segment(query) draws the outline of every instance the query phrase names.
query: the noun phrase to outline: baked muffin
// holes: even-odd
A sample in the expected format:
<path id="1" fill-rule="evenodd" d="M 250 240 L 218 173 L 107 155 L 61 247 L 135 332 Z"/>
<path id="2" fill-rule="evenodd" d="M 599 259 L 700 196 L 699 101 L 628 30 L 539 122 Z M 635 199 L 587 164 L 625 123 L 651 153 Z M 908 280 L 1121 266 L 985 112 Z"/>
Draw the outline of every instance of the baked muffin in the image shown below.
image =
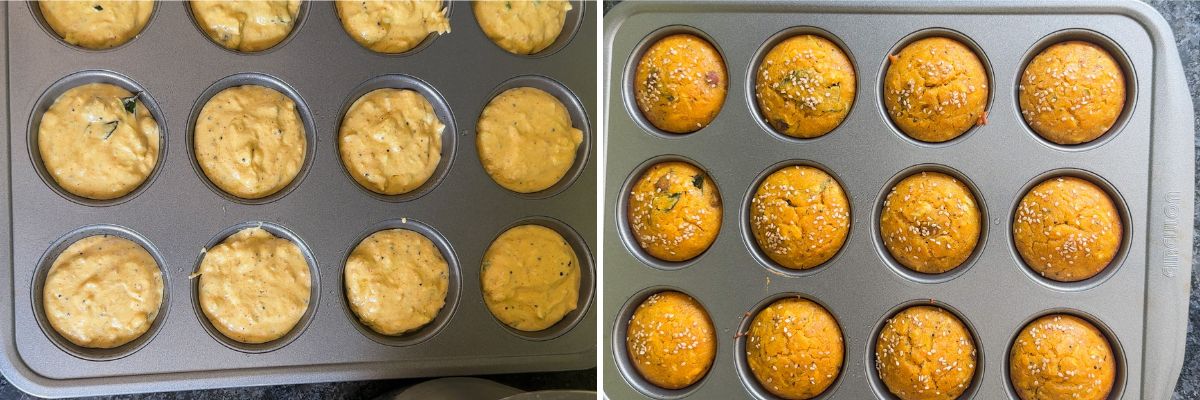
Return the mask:
<path id="1" fill-rule="evenodd" d="M 194 154 L 201 169 L 209 180 L 221 190 L 242 199 L 258 199 L 274 194 L 290 184 L 302 168 L 307 150 L 307 140 L 303 124 L 295 104 L 291 98 L 273 89 L 255 85 L 245 85 L 225 89 L 210 98 L 200 111 L 194 126 L 193 138 Z"/>
<path id="2" fill-rule="evenodd" d="M 508 0 L 504 1 L 484 0 L 473 2 L 473 10 L 478 24 L 485 35 L 500 47 L 511 53 L 525 55 L 538 53 L 553 44 L 560 35 L 564 27 L 567 12 L 573 8 L 567 0 Z"/>
<path id="3" fill-rule="evenodd" d="M 849 232 L 850 217 L 849 202 L 839 183 L 831 176 L 820 169 L 808 166 L 788 166 L 780 169 L 767 176 L 758 187 L 750 205 L 750 224 L 756 242 L 765 255 L 785 268 L 796 269 L 806 269 L 815 267 L 827 261 L 837 253 L 844 243 Z"/>
<path id="4" fill-rule="evenodd" d="M 798 138 L 812 138 L 821 136 L 833 130 L 845 119 L 855 99 L 856 83 L 854 67 L 849 59 L 839 46 L 829 40 L 817 35 L 805 34 L 791 37 L 777 44 L 766 54 L 758 67 L 755 83 L 757 104 L 764 120 L 779 133 Z"/>
<path id="5" fill-rule="evenodd" d="M 482 264 L 481 283 L 485 304 L 494 316 L 502 322 L 515 329 L 528 332 L 545 330 L 556 324 L 568 313 L 577 308 L 580 288 L 581 272 L 578 257 L 573 249 L 557 231 L 540 225 L 529 224 L 511 228 L 495 239 L 485 252 Z"/>
<path id="6" fill-rule="evenodd" d="M 371 1 L 337 0 L 335 4 L 337 13 L 344 29 L 357 43 L 375 52 L 391 54 L 403 53 L 412 49 L 425 40 L 431 34 L 445 34 L 450 32 L 449 20 L 442 0 L 405 0 Z"/>
<path id="7" fill-rule="evenodd" d="M 1122 240 L 1122 223 L 1112 200 L 1105 191 L 1087 180 L 1064 176 L 1050 179 L 1038 184 L 1023 197 L 1015 212 L 1013 228 L 1014 241 L 1018 251 L 1025 263 L 1036 272 L 1049 279 L 1066 282 L 1080 281 L 1093 277 L 1105 269 L 1115 257 Z"/>
<path id="8" fill-rule="evenodd" d="M 119 46 L 131 40 L 141 32 L 148 22 L 155 6 L 155 2 L 147 0 L 128 0 L 120 1 L 98 0 L 81 1 L 75 0 L 51 0 L 37 2 L 43 18 L 52 30 L 67 43 L 89 49 L 99 50 Z"/>
<path id="9" fill-rule="evenodd" d="M 629 322 L 625 340 L 630 361 L 641 376 L 653 385 L 666 389 L 674 390 L 688 387 L 704 377 L 712 365 L 715 357 L 716 345 L 715 329 L 705 309 L 691 297 L 677 291 L 666 291 L 652 294 L 637 307 Z"/>
<path id="10" fill-rule="evenodd" d="M 931 37 L 908 44 L 896 55 L 889 55 L 890 60 L 884 79 L 884 98 L 885 106 L 892 120 L 902 132 L 915 139 L 926 142 L 944 142 L 958 137 L 973 126 L 986 124 L 986 109 L 988 98 L 988 76 L 981 61 L 971 49 L 962 43 L 946 37 Z"/>
<path id="11" fill-rule="evenodd" d="M 191 13 L 197 24 L 210 39 L 227 49 L 244 52 L 256 52 L 272 48 L 287 38 L 293 29 L 300 10 L 301 0 L 198 0 L 189 2 Z"/>
<path id="12" fill-rule="evenodd" d="M 37 133 L 38 149 L 41 161 L 47 172 L 62 189 L 77 196 L 97 200 L 108 200 L 122 197 L 142 185 L 153 171 L 158 162 L 160 141 L 159 125 L 138 96 L 118 86 L 106 83 L 89 83 L 68 90 L 59 96 L 41 118 Z"/>
<path id="13" fill-rule="evenodd" d="M 701 254 L 711 245 L 720 230 L 722 211 L 720 195 L 714 182 L 700 168 L 685 162 L 669 161 L 656 164 L 647 169 L 632 186 L 628 201 L 627 220 L 634 237 L 642 249 L 655 258 L 675 262 L 688 260 Z"/>
<path id="14" fill-rule="evenodd" d="M 1125 78 L 1120 67 L 1109 53 L 1097 45 L 1082 41 L 1067 41 L 1050 46 L 1033 58 L 1026 67 L 1022 75 L 1019 87 L 1019 103 L 1023 117 L 1033 130 L 1045 139 L 1055 143 L 1067 145 L 1084 143 L 1094 140 L 1108 131 L 1122 112 L 1126 98 L 1125 87 Z"/>
<path id="15" fill-rule="evenodd" d="M 979 239 L 982 220 L 974 195 L 964 183 L 946 174 L 935 172 L 921 172 L 905 178 L 895 185 L 885 198 L 880 218 L 880 233 L 887 250 L 898 263 L 914 271 L 927 274 L 938 274 L 950 271 L 961 265 L 973 252 Z"/>
<path id="16" fill-rule="evenodd" d="M 383 88 L 372 91 L 358 98 L 346 112 L 339 129 L 338 147 L 343 164 L 354 180 L 365 188 L 379 194 L 392 195 L 407 193 L 420 187 L 432 176 L 441 160 L 442 148 L 442 136 L 445 126 L 437 117 L 430 102 L 418 92 L 406 89 Z"/>
<path id="17" fill-rule="evenodd" d="M 746 355 L 748 364 L 758 382 L 769 392 L 784 399 L 809 399 L 820 395 L 836 381 L 844 360 L 844 347 L 842 334 L 839 325 L 832 315 L 820 305 L 809 300 L 800 298 L 786 298 L 776 301 L 759 312 L 754 318 L 746 335 Z"/>
<path id="18" fill-rule="evenodd" d="M 660 39 L 646 50 L 639 61 L 635 71 L 633 94 L 639 109 L 648 122 L 660 130 L 672 133 L 690 133 L 707 126 L 718 114 L 725 100 L 728 83 L 724 61 L 719 53 L 708 41 L 691 34 L 675 34 Z"/>
<path id="19" fill-rule="evenodd" d="M 163 296 L 163 282 L 160 267 L 152 256 L 138 244 L 127 239 L 109 235 L 97 235 L 81 239 L 73 243 L 57 256 L 46 276 L 42 291 L 43 305 L 47 320 L 55 331 L 73 344 L 88 348 L 114 348 L 133 341 L 147 332 L 157 316 Z"/>
<path id="20" fill-rule="evenodd" d="M 347 258 L 344 270 L 346 297 L 352 311 L 364 325 L 383 335 L 398 335 L 418 329 L 433 320 L 444 305 L 448 290 L 449 278 L 449 268 L 439 249 L 427 238 L 419 233 L 403 229 L 389 229 L 373 233 L 358 244 Z"/>
<path id="21" fill-rule="evenodd" d="M 583 140 L 582 130 L 574 127 L 568 110 L 556 97 L 540 89 L 529 87 L 519 87 L 506 90 L 491 100 L 484 109 L 477 124 L 476 143 L 480 161 L 488 175 L 501 186 L 518 193 L 530 193 L 546 190 L 561 181 L 575 161 L 578 149 Z"/>
<path id="22" fill-rule="evenodd" d="M 1037 319 L 1024 327 L 1015 340 L 1011 349 L 1009 368 L 1011 383 L 1017 394 L 1023 400 L 1052 400 L 1065 399 L 1098 400 L 1108 399 L 1116 377 L 1115 357 L 1107 339 L 1095 326 L 1077 317 L 1064 314 L 1052 314 Z"/>
<path id="23" fill-rule="evenodd" d="M 880 333 L 875 350 L 876 369 L 890 393 L 902 400 L 950 400 L 958 398 L 970 385 L 976 369 L 976 349 L 971 334 L 960 320 L 948 311 L 936 306 L 912 306 L 900 312 L 888 320 Z"/>

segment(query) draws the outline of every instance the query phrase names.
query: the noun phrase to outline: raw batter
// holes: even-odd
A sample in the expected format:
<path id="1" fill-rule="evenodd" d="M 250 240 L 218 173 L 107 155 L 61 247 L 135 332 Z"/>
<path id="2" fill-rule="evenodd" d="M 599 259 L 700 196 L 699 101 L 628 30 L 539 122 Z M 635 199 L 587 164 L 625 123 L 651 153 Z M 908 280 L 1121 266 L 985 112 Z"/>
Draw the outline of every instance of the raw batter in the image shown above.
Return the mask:
<path id="1" fill-rule="evenodd" d="M 241 230 L 205 252 L 199 270 L 199 300 L 204 314 L 218 331 L 235 341 L 252 344 L 269 342 L 285 335 L 293 329 L 309 306 L 311 278 L 309 265 L 296 244 L 286 239 L 276 237 L 261 228 L 254 227 Z"/>
<path id="2" fill-rule="evenodd" d="M 163 295 L 163 282 L 160 269 L 154 258 L 141 246 L 127 239 L 109 235 L 97 235 L 81 239 L 72 244 L 57 257 L 48 272 L 43 290 L 43 305 L 48 321 L 55 331 L 74 344 L 89 348 L 115 348 L 138 338 L 148 330 L 157 316 Z"/>
<path id="3" fill-rule="evenodd" d="M 440 162 L 442 147 L 442 133 L 445 127 L 435 114 L 429 101 L 413 90 L 388 88 L 375 90 L 357 99 L 347 112 L 340 127 L 339 148 L 343 164 L 359 184 L 377 193 L 388 195 L 404 194 L 417 188 L 428 180 Z"/>
<path id="4" fill-rule="evenodd" d="M 351 309 L 362 322 L 376 332 L 386 335 L 398 335 L 420 328 L 434 319 L 445 303 L 448 285 L 448 265 L 438 249 L 429 239 L 418 233 L 403 229 L 390 229 L 373 233 L 357 245 L 347 259 L 344 274 L 346 294 Z"/>
<path id="5" fill-rule="evenodd" d="M 393 54 L 406 52 L 419 44 L 432 33 L 446 34 L 450 32 L 450 26 L 442 0 L 355 1 L 351 0 L 337 0 L 336 5 L 337 13 L 346 32 L 359 44 L 376 52 Z"/>
<path id="6" fill-rule="evenodd" d="M 547 92 L 530 87 L 508 89 L 491 100 L 485 108 L 478 122 L 477 144 L 480 160 L 487 173 L 500 185 L 515 192 L 528 193 L 544 190 L 552 186 L 561 179 L 574 162 L 577 150 L 583 139 L 582 131 L 573 127 L 570 116 L 563 104 Z"/>
<path id="7" fill-rule="evenodd" d="M 510 327 L 523 331 L 538 331 L 546 329 L 557 323 L 569 312 L 576 309 L 579 295 L 580 271 L 577 255 L 561 235 L 549 228 L 538 225 L 523 225 L 509 229 L 498 237 L 485 252 L 482 268 L 481 280 L 485 303 L 494 316 Z"/>
<path id="8" fill-rule="evenodd" d="M 73 88 L 61 94 L 43 115 L 39 125 L 37 136 L 39 151 L 44 167 L 59 186 L 70 193 L 90 199 L 107 200 L 124 196 L 142 184 L 152 172 L 158 161 L 160 136 L 158 123 L 136 95 L 120 87 L 105 83 L 90 83 Z"/>
<path id="9" fill-rule="evenodd" d="M 232 1 L 189 1 L 193 17 L 199 26 L 210 39 L 231 50 L 246 52 L 262 51 L 273 47 L 285 39 L 292 32 L 301 4 L 301 0 L 273 1 L 254 0 Z"/>
<path id="10" fill-rule="evenodd" d="M 473 8 L 476 19 L 480 27 L 488 37 L 500 47 L 514 54 L 532 54 L 542 51 L 556 41 L 564 26 L 566 13 L 573 8 L 567 0 L 500 0 L 474 1 Z"/>
<path id="11" fill-rule="evenodd" d="M 55 1 L 38 1 L 42 17 L 55 33 L 68 43 L 90 49 L 107 49 L 122 45 L 137 36 L 147 24 L 155 6 L 154 1 L 140 0 L 110 1 L 106 0 L 76 1 Z"/>
<path id="12" fill-rule="evenodd" d="M 210 181 L 224 191 L 240 198 L 255 199 L 271 195 L 286 187 L 295 178 L 303 164 L 307 146 L 304 128 L 294 102 L 284 94 L 269 88 L 255 85 L 246 85 L 226 89 L 216 94 L 205 104 L 196 121 L 193 140 L 197 161 Z"/>

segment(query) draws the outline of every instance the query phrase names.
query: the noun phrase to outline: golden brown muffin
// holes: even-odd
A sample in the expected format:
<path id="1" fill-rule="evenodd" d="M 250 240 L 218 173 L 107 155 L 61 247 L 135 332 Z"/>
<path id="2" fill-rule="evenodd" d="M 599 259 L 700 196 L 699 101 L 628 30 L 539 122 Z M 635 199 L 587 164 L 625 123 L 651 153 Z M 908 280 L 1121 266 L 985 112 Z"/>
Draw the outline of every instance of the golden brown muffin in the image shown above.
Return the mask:
<path id="1" fill-rule="evenodd" d="M 943 273 L 957 268 L 971 255 L 979 240 L 981 218 L 975 198 L 968 187 L 962 182 L 948 175 L 936 172 L 921 172 L 901 180 L 886 196 L 880 218 L 880 233 L 885 246 L 893 258 L 902 265 L 914 271 L 929 274 Z"/>
<path id="2" fill-rule="evenodd" d="M 1116 376 L 1115 358 L 1107 338 L 1093 325 L 1077 317 L 1064 314 L 1054 314 L 1042 317 L 1027 325 L 1016 338 L 1011 350 L 1009 368 L 1011 383 L 1021 400 L 1053 400 L 1066 399 L 1097 400 L 1108 399 Z"/>
<path id="3" fill-rule="evenodd" d="M 108 49 L 127 43 L 139 34 L 147 24 L 154 9 L 156 2 L 144 0 L 132 1 L 128 0 L 118 1 L 99 0 L 81 1 L 47 0 L 37 2 L 43 18 L 53 31 L 67 43 L 89 49 Z"/>
<path id="4" fill-rule="evenodd" d="M 773 303 L 759 312 L 752 322 L 746 337 L 747 362 L 757 381 L 771 393 L 784 399 L 810 399 L 821 394 L 836 381 L 843 363 L 844 353 L 843 337 L 838 323 L 828 311 L 818 304 L 804 298 L 784 298 Z"/>
<path id="5" fill-rule="evenodd" d="M 1116 255 L 1122 240 L 1122 225 L 1113 201 L 1103 189 L 1083 179 L 1072 177 L 1058 177 L 1039 183 L 1024 196 L 1016 211 L 1013 229 L 1014 240 L 1018 251 L 1025 263 L 1036 272 L 1047 278 L 1058 281 L 1071 282 L 1088 279 L 1098 274 L 1108 266 Z"/>
<path id="6" fill-rule="evenodd" d="M 849 232 L 850 216 L 848 199 L 839 183 L 831 176 L 820 169 L 808 166 L 787 166 L 768 175 L 758 187 L 750 204 L 750 222 L 754 237 L 760 249 L 772 260 L 784 267 L 792 269 L 806 269 L 816 267 L 833 257 L 843 245 Z"/>
<path id="7" fill-rule="evenodd" d="M 902 311 L 888 320 L 880 333 L 875 350 L 876 367 L 880 377 L 892 394 L 902 400 L 920 399 L 925 400 L 957 399 L 970 385 L 976 368 L 976 349 L 971 334 L 960 320 L 948 311 L 936 306 L 913 306 Z"/>
<path id="8" fill-rule="evenodd" d="M 719 112 L 724 102 L 728 85 L 724 61 L 713 45 L 701 38 L 690 34 L 675 34 L 660 39 L 646 50 L 636 68 L 634 82 L 634 97 L 641 112 L 650 123 L 657 128 L 670 133 L 688 133 L 696 131 L 709 124 Z"/>
<path id="9" fill-rule="evenodd" d="M 988 76 L 978 56 L 967 46 L 953 39 L 942 37 L 933 37 L 919 40 L 905 46 L 898 54 L 889 56 L 890 61 L 884 79 L 884 96 L 885 106 L 892 120 L 902 132 L 917 140 L 928 142 L 943 142 L 956 138 L 976 124 L 985 124 L 988 95 Z"/>
<path id="10" fill-rule="evenodd" d="M 705 309 L 691 297 L 676 291 L 664 291 L 650 296 L 638 306 L 629 322 L 626 339 L 627 352 L 631 362 L 641 376 L 652 384 L 667 389 L 682 389 L 695 383 L 705 376 L 714 361 L 716 346 L 715 330 Z"/>
<path id="11" fill-rule="evenodd" d="M 1068 41 L 1050 46 L 1033 58 L 1024 71 L 1019 86 L 1019 103 L 1023 117 L 1033 130 L 1045 139 L 1058 144 L 1077 144 L 1092 141 L 1108 131 L 1121 113 L 1125 102 L 1125 79 L 1121 69 L 1109 53 L 1097 45 L 1081 41 Z"/>
<path id="12" fill-rule="evenodd" d="M 663 260 L 676 262 L 691 259 L 704 252 L 716 238 L 721 224 L 722 209 L 720 195 L 714 182 L 699 168 L 686 162 L 670 161 L 653 165 L 634 183 L 630 193 L 627 215 L 628 223 L 639 246 L 652 256 Z"/>
<path id="13" fill-rule="evenodd" d="M 821 136 L 833 130 L 845 119 L 855 98 L 856 88 L 855 72 L 852 64 L 844 52 L 833 42 L 820 36 L 805 34 L 791 37 L 774 46 L 763 59 L 757 70 L 755 95 L 763 118 L 779 133 L 800 138 L 812 138 Z"/>

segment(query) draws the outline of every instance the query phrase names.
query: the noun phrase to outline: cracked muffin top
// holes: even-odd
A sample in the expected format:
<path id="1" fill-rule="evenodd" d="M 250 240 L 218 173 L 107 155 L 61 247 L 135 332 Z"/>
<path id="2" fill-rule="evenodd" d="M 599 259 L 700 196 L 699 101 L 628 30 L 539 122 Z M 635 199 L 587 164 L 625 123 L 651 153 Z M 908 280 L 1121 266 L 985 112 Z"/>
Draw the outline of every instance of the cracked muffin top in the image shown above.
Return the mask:
<path id="1" fill-rule="evenodd" d="M 785 268 L 796 269 L 809 269 L 825 263 L 838 252 L 844 243 L 849 232 L 850 216 L 849 202 L 839 183 L 827 173 L 817 168 L 808 166 L 787 166 L 768 175 L 758 187 L 750 205 L 750 223 L 756 242 L 765 255 Z"/>
<path id="2" fill-rule="evenodd" d="M 1066 399 L 1097 400 L 1108 399 L 1116 377 L 1115 358 L 1107 338 L 1094 325 L 1074 316 L 1063 314 L 1053 314 L 1039 318 L 1024 327 L 1013 343 L 1010 355 L 1009 371 L 1011 383 L 1017 394 L 1023 400 L 1051 400 Z"/>
<path id="3" fill-rule="evenodd" d="M 880 377 L 890 392 L 901 400 L 950 400 L 958 398 L 971 384 L 976 365 L 976 348 L 970 332 L 956 316 L 938 306 L 920 305 L 907 308 L 888 320 L 880 333 L 875 350 L 876 367 Z"/>
<path id="4" fill-rule="evenodd" d="M 977 124 L 986 124 L 986 110 L 989 86 L 988 77 L 981 60 L 970 48 L 958 41 L 945 37 L 931 37 L 908 44 L 897 55 L 889 55 L 889 63 L 884 80 L 884 97 L 885 107 L 892 120 L 901 131 L 914 139 L 926 142 L 943 142 L 956 138 Z"/>
<path id="5" fill-rule="evenodd" d="M 653 165 L 635 181 L 629 196 L 627 221 L 639 246 L 652 256 L 667 261 L 677 262 L 691 259 L 703 253 L 715 240 L 721 225 L 722 208 L 720 195 L 715 184 L 703 170 L 686 162 L 670 161 Z"/>
<path id="6" fill-rule="evenodd" d="M 855 71 L 849 59 L 839 46 L 822 36 L 804 34 L 791 37 L 774 46 L 766 55 L 758 67 L 755 96 L 761 113 L 766 122 L 779 133 L 798 138 L 812 138 L 821 136 L 833 130 L 844 120 L 854 102 L 856 90 Z"/>
<path id="7" fill-rule="evenodd" d="M 646 50 L 636 67 L 633 91 L 637 106 L 649 123 L 661 130 L 672 133 L 690 133 L 705 127 L 717 116 L 724 102 L 728 85 L 724 61 L 719 53 L 708 41 L 691 34 L 675 34 L 660 39 Z"/>
<path id="8" fill-rule="evenodd" d="M 685 388 L 697 382 L 707 374 L 715 358 L 716 342 L 715 332 L 710 318 L 703 306 L 690 296 L 676 291 L 665 291 L 651 295 L 637 307 L 629 322 L 625 340 L 630 361 L 641 376 L 653 385 L 672 390 Z"/>
<path id="9" fill-rule="evenodd" d="M 887 250 L 898 263 L 914 271 L 929 274 L 937 274 L 950 271 L 962 265 L 975 249 L 980 235 L 981 216 L 974 195 L 964 183 L 946 174 L 935 172 L 921 172 L 905 178 L 895 185 L 886 196 L 880 218 L 880 233 Z"/>
<path id="10" fill-rule="evenodd" d="M 811 300 L 795 297 L 779 299 L 766 307 L 755 316 L 746 335 L 746 352 L 747 362 L 757 381 L 770 393 L 785 399 L 811 399 L 826 391 L 836 380 L 843 364 L 844 348 L 842 333 L 836 320 L 826 309 Z"/>
<path id="11" fill-rule="evenodd" d="M 1085 143 L 1100 137 L 1111 128 L 1123 110 L 1126 96 L 1124 74 L 1112 56 L 1102 48 L 1094 44 L 1081 41 L 1068 41 L 1050 46 L 1033 58 L 1023 72 L 1019 86 L 1019 102 L 1022 116 L 1032 129 L 1046 140 L 1065 145 Z"/>
<path id="12" fill-rule="evenodd" d="M 1029 267 L 1042 276 L 1056 281 L 1073 282 L 1088 279 L 1100 273 L 1111 263 L 1119 249 L 1123 235 L 1120 217 L 1112 200 L 1105 191 L 1087 180 L 1064 176 L 1050 179 L 1038 184 L 1023 197 L 1015 213 L 1013 224 L 1014 241 L 1021 257 Z"/>

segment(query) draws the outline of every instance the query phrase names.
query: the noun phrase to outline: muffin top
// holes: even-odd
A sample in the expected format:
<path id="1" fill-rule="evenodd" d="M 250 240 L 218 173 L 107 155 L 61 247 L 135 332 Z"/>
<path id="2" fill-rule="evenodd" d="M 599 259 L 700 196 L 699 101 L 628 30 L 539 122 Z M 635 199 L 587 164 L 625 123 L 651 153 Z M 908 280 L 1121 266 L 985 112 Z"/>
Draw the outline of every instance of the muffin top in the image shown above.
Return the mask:
<path id="1" fill-rule="evenodd" d="M 761 310 L 754 318 L 746 335 L 747 362 L 759 383 L 772 394 L 787 399 L 808 399 L 818 396 L 835 382 L 840 372 L 844 356 L 843 338 L 838 323 L 828 311 L 818 304 L 806 299 L 793 297 L 778 300 Z"/>
<path id="2" fill-rule="evenodd" d="M 676 291 L 664 291 L 650 296 L 638 306 L 629 322 L 626 337 L 627 352 L 631 362 L 642 376 L 652 384 L 667 389 L 681 389 L 691 385 L 703 378 L 711 367 L 715 356 L 716 344 L 715 330 L 705 309 L 691 297 Z"/>
<path id="3" fill-rule="evenodd" d="M 897 262 L 913 271 L 929 274 L 937 274 L 947 272 L 960 266 L 972 253 L 977 244 L 980 233 L 981 216 L 975 199 L 969 188 L 962 182 L 946 174 L 935 172 L 921 172 L 905 178 L 895 185 L 885 198 L 880 220 L 880 233 L 886 248 Z"/>
<path id="4" fill-rule="evenodd" d="M 1081 41 L 1067 41 L 1050 46 L 1033 58 L 1024 70 L 1019 87 L 1019 103 L 1023 117 L 1033 130 L 1047 140 L 1060 144 L 1077 144 L 1092 141 L 1108 131 L 1122 112 L 1126 96 L 1124 74 L 1112 56 L 1102 48 L 1092 43 Z"/>
<path id="5" fill-rule="evenodd" d="M 652 256 L 663 260 L 675 262 L 689 260 L 704 252 L 716 238 L 721 224 L 722 209 L 720 195 L 715 184 L 702 169 L 685 162 L 669 161 L 653 165 L 634 182 L 630 195 L 627 214 L 628 223 L 639 246 Z"/>
<path id="6" fill-rule="evenodd" d="M 921 305 L 907 308 L 888 320 L 882 330 L 876 344 L 875 357 L 877 371 L 890 392 L 902 400 L 920 399 L 925 400 L 957 399 L 970 385 L 976 368 L 976 349 L 971 334 L 957 317 L 940 307 Z"/>
<path id="7" fill-rule="evenodd" d="M 1009 366 L 1011 383 L 1021 400 L 1045 400 L 1068 399 L 1095 400 L 1108 399 L 1116 376 L 1115 358 L 1109 343 L 1104 334 L 1093 325 L 1075 316 L 1063 314 L 1052 314 L 1037 319 L 1022 329 L 1012 346 Z"/>
<path id="8" fill-rule="evenodd" d="M 154 9 L 156 2 L 148 0 L 120 1 L 98 0 L 46 0 L 37 2 L 42 16 L 52 30 L 67 43 L 89 49 L 97 50 L 113 48 L 126 43 L 138 35 L 147 24 Z"/>
<path id="9" fill-rule="evenodd" d="M 1119 249 L 1122 239 L 1122 224 L 1113 201 L 1103 189 L 1084 179 L 1065 176 L 1050 179 L 1038 184 L 1023 197 L 1015 213 L 1013 228 L 1014 239 L 1018 252 L 1027 265 L 1042 276 L 1056 281 L 1071 282 L 1088 279 L 1103 271 L 1111 262 Z"/>
<path id="10" fill-rule="evenodd" d="M 675 34 L 660 39 L 647 49 L 638 63 L 635 73 L 633 93 L 639 109 L 649 122 L 658 129 L 672 133 L 690 133 L 707 126 L 718 114 L 724 102 L 728 85 L 724 61 L 712 44 L 702 38 L 689 34 Z"/>
<path id="11" fill-rule="evenodd" d="M 973 126 L 986 123 L 986 110 L 988 95 L 988 76 L 980 59 L 970 48 L 958 41 L 945 37 L 931 37 L 908 44 L 896 55 L 889 55 L 890 61 L 884 79 L 884 96 L 885 106 L 892 120 L 900 130 L 914 139 L 926 142 L 944 142 L 955 138 L 964 133 Z"/>
<path id="12" fill-rule="evenodd" d="M 765 255 L 785 268 L 805 269 L 816 267 L 832 258 L 843 245 L 849 232 L 850 217 L 849 202 L 839 183 L 830 175 L 818 168 L 807 166 L 787 166 L 768 175 L 758 187 L 750 204 L 750 223 L 756 242 Z"/>
<path id="13" fill-rule="evenodd" d="M 856 87 L 855 71 L 850 60 L 838 45 L 827 39 L 817 35 L 805 34 L 791 37 L 775 45 L 765 56 L 758 67 L 756 78 L 755 95 L 761 113 L 766 122 L 778 132 L 792 137 L 805 138 L 819 137 L 833 130 L 845 119 L 855 99 Z"/>

